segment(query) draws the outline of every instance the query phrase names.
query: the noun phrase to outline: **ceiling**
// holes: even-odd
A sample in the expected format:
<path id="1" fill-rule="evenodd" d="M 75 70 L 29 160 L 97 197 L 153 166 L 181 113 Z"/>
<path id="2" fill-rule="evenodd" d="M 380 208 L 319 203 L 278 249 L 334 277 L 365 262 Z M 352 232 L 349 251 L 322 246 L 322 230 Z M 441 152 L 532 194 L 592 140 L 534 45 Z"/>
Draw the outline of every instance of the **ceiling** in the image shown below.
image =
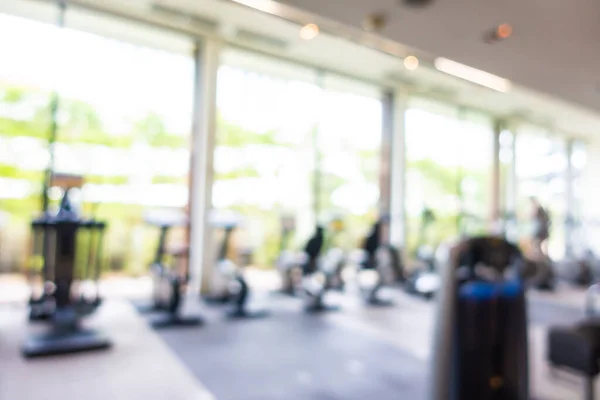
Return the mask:
<path id="1" fill-rule="evenodd" d="M 419 51 L 363 32 L 349 26 L 358 24 L 370 8 L 395 12 L 390 25 L 383 35 L 396 38 L 396 20 L 409 24 L 415 29 L 403 27 L 400 31 L 428 30 L 422 25 L 431 11 L 451 0 L 438 0 L 431 8 L 415 11 L 400 7 L 396 10 L 396 1 L 372 0 L 368 2 L 357 0 L 284 0 L 327 15 L 335 13 L 344 24 L 291 9 L 273 7 L 265 9 L 266 13 L 225 0 L 102 0 L 71 0 L 66 19 L 67 26 L 142 44 L 190 54 L 193 46 L 188 36 L 208 37 L 238 47 L 251 49 L 280 60 L 280 63 L 264 63 L 258 58 L 225 56 L 230 62 L 261 70 L 272 68 L 274 73 L 287 74 L 296 79 L 314 80 L 314 67 L 335 72 L 357 82 L 363 81 L 449 104 L 455 104 L 515 121 L 528 120 L 548 130 L 576 136 L 587 136 L 600 131 L 600 115 L 557 92 L 556 86 L 570 87 L 564 83 L 547 86 L 555 89 L 541 89 L 518 78 L 526 73 L 504 59 L 511 46 L 522 34 L 517 20 L 509 20 L 515 27 L 514 39 L 489 47 L 481 42 L 481 32 L 470 40 L 457 41 L 447 52 L 436 52 L 435 48 L 420 45 L 435 40 L 420 37 L 415 43 L 404 42 L 432 52 Z M 509 93 L 502 93 L 482 87 L 440 72 L 427 62 L 434 53 L 507 77 L 517 83 Z M 0 4 L 0 12 L 7 12 L 53 22 L 56 18 L 53 1 L 48 0 L 3 0 Z M 322 34 L 310 41 L 300 40 L 299 26 L 314 19 L 322 28 Z M 485 66 L 457 56 L 450 49 L 473 48 L 493 54 L 481 57 Z M 404 69 L 402 55 L 417 54 L 423 65 L 414 72 Z M 545 65 L 537 71 L 542 77 L 558 73 Z M 270 0 L 242 0 L 253 5 L 276 4 Z M 286 60 L 306 68 L 284 68 Z M 364 94 L 373 95 L 373 86 L 364 85 Z M 567 77 L 573 80 L 582 76 L 571 72 Z M 465 31 L 443 38 L 461 37 Z M 494 23 L 509 21 L 498 17 Z M 431 35 L 444 30 L 438 26 Z M 448 13 L 449 21 L 458 14 Z M 478 30 L 487 24 L 477 22 Z M 502 65 L 495 66 L 494 60 L 500 60 Z M 388 51 L 380 51 L 383 43 Z M 560 100 L 557 96 L 566 98 L 572 101 Z M 501 69 L 487 68 L 488 64 Z M 357 7 L 348 6 L 353 1 Z M 480 0 L 467 2 L 477 4 Z"/>
<path id="2" fill-rule="evenodd" d="M 409 7 L 401 0 L 279 0 L 283 3 L 359 28 L 365 17 L 374 13 L 383 13 L 387 20 L 386 26 L 378 33 L 382 36 L 428 53 L 432 56 L 441 56 L 509 79 L 519 85 L 575 103 L 596 111 L 600 110 L 600 3 L 596 0 L 580 0 L 573 2 L 561 0 L 507 0 L 501 1 L 483 0 L 432 0 L 428 6 L 419 8 Z M 483 41 L 484 33 L 503 23 L 510 23 L 513 27 L 513 35 L 505 41 L 489 44 Z"/>

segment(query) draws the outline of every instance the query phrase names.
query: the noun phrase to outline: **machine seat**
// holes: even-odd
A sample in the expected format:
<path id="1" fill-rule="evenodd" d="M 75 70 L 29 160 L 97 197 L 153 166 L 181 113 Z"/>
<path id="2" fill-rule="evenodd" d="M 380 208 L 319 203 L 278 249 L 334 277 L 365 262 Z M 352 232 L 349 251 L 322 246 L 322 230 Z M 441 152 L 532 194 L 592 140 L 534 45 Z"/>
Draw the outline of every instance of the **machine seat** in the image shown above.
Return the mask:
<path id="1" fill-rule="evenodd" d="M 551 327 L 548 334 L 548 357 L 550 362 L 553 366 L 566 368 L 572 370 L 581 374 L 588 378 L 596 377 L 600 372 L 599 362 L 600 358 L 600 319 L 594 318 L 583 321 L 575 326 L 563 327 Z"/>

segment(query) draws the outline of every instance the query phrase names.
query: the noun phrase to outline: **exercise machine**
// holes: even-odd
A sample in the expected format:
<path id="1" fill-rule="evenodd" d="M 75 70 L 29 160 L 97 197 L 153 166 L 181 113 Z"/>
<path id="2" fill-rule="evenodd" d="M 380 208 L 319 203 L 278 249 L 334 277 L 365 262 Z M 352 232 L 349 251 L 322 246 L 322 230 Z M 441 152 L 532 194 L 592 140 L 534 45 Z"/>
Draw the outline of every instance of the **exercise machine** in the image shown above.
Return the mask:
<path id="1" fill-rule="evenodd" d="M 331 249 L 322 259 L 320 256 L 325 240 L 324 228 L 317 225 L 314 235 L 310 238 L 305 247 L 305 259 L 302 265 L 302 290 L 305 300 L 305 312 L 314 313 L 339 310 L 339 307 L 326 304 L 324 300 L 326 294 L 332 286 L 330 282 L 331 277 L 336 273 L 343 258 L 343 251 L 340 249 Z"/>
<path id="2" fill-rule="evenodd" d="M 600 373 L 600 324 L 596 305 L 597 299 L 600 294 L 600 285 L 594 284 L 588 290 L 586 301 L 586 317 L 577 324 L 570 326 L 554 326 L 549 328 L 547 339 L 547 358 L 552 368 L 560 368 L 579 375 L 583 378 L 583 400 L 592 400 L 596 399 L 595 390 L 595 380 Z"/>
<path id="3" fill-rule="evenodd" d="M 381 228 L 385 220 L 381 219 L 374 224 L 369 234 L 365 239 L 358 264 L 358 270 L 359 286 L 362 292 L 367 294 L 363 295 L 366 303 L 375 306 L 386 306 L 393 305 L 393 301 L 383 298 L 380 294 L 382 288 L 395 282 L 402 282 L 404 278 L 401 257 L 397 249 L 393 245 L 381 243 Z M 361 276 L 365 272 L 373 272 L 375 276 L 375 283 L 365 290 L 360 284 Z"/>
<path id="4" fill-rule="evenodd" d="M 97 310 L 101 303 L 98 283 L 100 272 L 102 241 L 106 226 L 104 222 L 92 219 L 83 219 L 74 210 L 69 197 L 71 189 L 67 187 L 62 198 L 58 212 L 54 214 L 47 212 L 31 223 L 35 235 L 43 242 L 44 246 L 34 246 L 35 250 L 40 250 L 43 263 L 42 278 L 44 290 L 39 298 L 32 297 L 30 304 L 30 316 L 39 316 L 48 321 L 49 329 L 43 335 L 29 336 L 22 347 L 22 352 L 25 357 L 31 357 L 110 348 L 111 342 L 107 337 L 98 331 L 83 328 L 82 320 Z M 92 294 L 86 291 L 85 280 L 91 280 L 93 284 Z M 83 259 L 84 266 L 77 265 Z M 82 240 L 87 233 L 87 240 Z"/>
<path id="5" fill-rule="evenodd" d="M 525 285 L 521 278 L 522 254 L 516 246 L 501 238 L 486 236 L 464 239 L 450 250 L 448 259 L 442 269 L 442 284 L 437 295 L 437 314 L 431 368 L 429 400 L 529 400 L 528 365 L 527 311 L 525 295 Z"/>
<path id="6" fill-rule="evenodd" d="M 181 315 L 181 308 L 189 280 L 189 265 L 184 258 L 188 255 L 187 247 L 168 254 L 167 245 L 168 235 L 174 227 L 186 227 L 189 219 L 183 213 L 162 211 L 154 211 L 146 214 L 144 222 L 159 229 L 159 235 L 154 259 L 150 267 L 153 283 L 152 305 L 150 310 L 159 313 L 151 320 L 151 325 L 155 328 L 182 327 L 191 327 L 200 325 L 204 322 L 200 316 Z M 173 262 L 170 266 L 166 260 L 168 255 L 182 263 Z"/>
<path id="7" fill-rule="evenodd" d="M 524 258 L 523 275 L 526 281 L 527 285 L 541 291 L 554 291 L 556 287 L 556 275 L 554 269 L 554 264 L 550 258 L 544 255 L 532 255 L 532 256 Z"/>
<path id="8" fill-rule="evenodd" d="M 333 290 L 343 292 L 345 287 L 343 272 L 346 265 L 346 257 L 345 253 L 339 245 L 338 239 L 345 229 L 345 223 L 341 217 L 335 217 L 330 222 L 321 253 L 325 250 L 321 263 L 321 270 L 325 273 L 326 283 L 326 290 Z"/>
<path id="9" fill-rule="evenodd" d="M 568 216 L 565 222 L 565 226 L 567 234 L 566 253 L 564 259 L 556 262 L 555 267 L 558 277 L 563 280 L 581 287 L 588 287 L 593 283 L 595 276 L 595 272 L 597 271 L 600 264 L 594 252 L 589 248 L 587 238 L 591 235 L 586 230 L 582 221 L 574 219 L 572 216 Z"/>
<path id="10" fill-rule="evenodd" d="M 275 263 L 281 279 L 281 285 L 280 292 L 284 294 L 294 296 L 297 284 L 297 275 L 298 267 L 300 264 L 297 253 L 288 250 L 290 240 L 292 235 L 295 230 L 295 221 L 294 217 L 288 216 L 281 216 L 281 232 L 279 250 L 279 254 Z"/>
<path id="11" fill-rule="evenodd" d="M 428 237 L 431 236 L 431 231 L 436 219 L 432 211 L 428 208 L 424 208 L 421 217 L 421 224 L 419 236 L 419 245 L 416 250 L 416 258 L 419 265 L 415 268 L 411 274 L 406 277 L 404 288 L 408 293 L 418 295 L 427 299 L 431 299 L 440 286 L 440 278 L 436 266 L 436 249 L 427 243 L 429 242 Z"/>
<path id="12" fill-rule="evenodd" d="M 223 297 L 223 303 L 232 306 L 226 313 L 227 317 L 234 319 L 263 318 L 270 314 L 265 310 L 260 310 L 250 309 L 249 302 L 251 293 L 250 288 L 244 276 L 243 269 L 230 259 L 232 236 L 234 232 L 239 226 L 239 218 L 234 214 L 227 216 L 218 216 L 214 218 L 213 223 L 214 226 L 223 230 L 223 238 L 216 265 L 216 270 L 222 281 L 227 282 L 226 291 Z"/>

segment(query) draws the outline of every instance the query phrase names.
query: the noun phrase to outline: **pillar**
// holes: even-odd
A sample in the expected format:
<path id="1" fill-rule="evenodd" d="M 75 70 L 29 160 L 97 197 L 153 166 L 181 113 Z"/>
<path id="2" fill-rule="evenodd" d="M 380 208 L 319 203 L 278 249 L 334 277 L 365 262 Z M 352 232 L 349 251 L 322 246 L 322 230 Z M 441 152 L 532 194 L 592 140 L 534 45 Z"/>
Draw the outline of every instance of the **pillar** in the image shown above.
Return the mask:
<path id="1" fill-rule="evenodd" d="M 216 254 L 213 244 L 212 229 L 209 222 L 209 213 L 212 208 L 213 162 L 216 128 L 216 113 L 217 73 L 219 65 L 219 56 L 220 48 L 219 44 L 208 40 L 197 42 L 195 52 L 195 68 L 193 118 L 191 147 L 190 188 L 189 208 L 190 212 L 190 264 L 191 286 L 195 293 L 208 291 L 209 278 L 215 263 Z"/>
<path id="2" fill-rule="evenodd" d="M 403 248 L 406 243 L 406 133 L 405 116 L 407 108 L 407 99 L 405 95 L 397 91 L 392 98 L 392 103 L 390 108 L 391 118 L 391 142 L 387 145 L 390 150 L 390 160 L 388 161 L 390 170 L 389 177 L 389 207 L 391 220 L 389 238 L 391 244 L 399 248 Z"/>
<path id="3" fill-rule="evenodd" d="M 566 141 L 566 157 L 567 165 L 565 171 L 565 254 L 567 257 L 573 255 L 573 248 L 572 237 L 574 232 L 574 228 L 573 224 L 576 219 L 580 217 L 580 212 L 576 209 L 574 189 L 574 181 L 575 177 L 572 159 L 574 144 L 573 138 Z"/>
<path id="4" fill-rule="evenodd" d="M 501 149 L 500 142 L 500 138 L 503 128 L 503 123 L 499 120 L 494 120 L 492 155 L 492 163 L 490 185 L 490 201 L 489 220 L 492 225 L 496 223 L 502 215 L 501 210 L 501 174 L 500 153 Z"/>

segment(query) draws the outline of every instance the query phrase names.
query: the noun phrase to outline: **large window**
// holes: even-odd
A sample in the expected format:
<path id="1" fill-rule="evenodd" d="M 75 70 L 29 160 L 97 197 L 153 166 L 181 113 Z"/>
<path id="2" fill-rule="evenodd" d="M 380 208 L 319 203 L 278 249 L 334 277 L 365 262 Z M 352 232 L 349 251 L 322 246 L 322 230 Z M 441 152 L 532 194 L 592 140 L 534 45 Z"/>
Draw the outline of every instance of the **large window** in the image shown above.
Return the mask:
<path id="1" fill-rule="evenodd" d="M 336 233 L 333 244 L 345 248 L 355 247 L 376 217 L 378 198 L 378 177 L 381 134 L 381 105 L 378 89 L 336 76 L 318 74 L 316 70 L 292 65 L 240 51 L 225 50 L 218 80 L 218 123 L 213 204 L 216 209 L 234 209 L 244 216 L 245 244 L 253 249 L 255 264 L 269 266 L 278 255 L 282 217 L 293 217 L 297 225 L 292 243 L 300 247 L 313 232 L 317 222 L 328 227 L 330 221 L 341 219 L 344 223 L 343 233 Z"/>
<path id="2" fill-rule="evenodd" d="M 244 218 L 245 243 L 240 245 L 252 247 L 255 263 L 263 266 L 270 265 L 278 255 L 282 217 L 293 217 L 297 224 L 293 241 L 297 244 L 307 239 L 314 229 L 315 222 L 314 205 L 315 160 L 314 143 L 318 120 L 320 89 L 312 80 L 315 76 L 312 70 L 277 62 L 248 53 L 230 50 L 224 52 L 218 76 L 218 118 L 215 157 L 215 180 L 213 190 L 213 206 L 217 209 L 228 209 L 238 211 Z"/>
<path id="3" fill-rule="evenodd" d="M 565 247 L 566 194 L 566 179 L 567 161 L 566 142 L 559 138 L 548 136 L 545 131 L 534 126 L 522 126 L 516 137 L 516 169 L 518 184 L 518 207 L 517 212 L 523 238 L 531 237 L 532 229 L 532 212 L 530 198 L 535 197 L 550 214 L 551 221 L 551 228 L 548 251 L 551 258 L 560 258 L 564 255 Z"/>
<path id="4" fill-rule="evenodd" d="M 407 209 L 407 245 L 410 253 L 420 245 L 437 246 L 441 241 L 457 237 L 463 234 L 473 234 L 480 233 L 486 229 L 490 198 L 489 177 L 491 173 L 493 136 L 491 121 L 483 117 L 433 103 L 420 101 L 413 103 L 406 113 L 407 171 L 406 199 Z"/>
<path id="5" fill-rule="evenodd" d="M 55 94 L 58 100 L 56 141 L 53 146 L 56 172 L 83 175 L 85 183 L 81 192 L 84 212 L 108 221 L 109 227 L 105 265 L 113 269 L 141 272 L 146 270 L 158 232 L 144 225 L 144 212 L 154 207 L 183 209 L 187 204 L 189 157 L 188 145 L 191 119 L 193 76 L 193 60 L 190 53 L 174 53 L 123 42 L 68 28 L 84 20 L 92 25 L 99 17 L 81 12 L 67 11 L 65 29 L 12 16 L 0 15 L 0 37 L 12 39 L 0 41 L 3 60 L 0 70 L 0 111 L 0 177 L 2 184 L 0 208 L 9 213 L 11 230 L 21 233 L 10 248 L 25 256 L 28 252 L 26 241 L 30 219 L 41 210 L 40 193 L 43 172 L 48 162 L 48 140 L 51 129 L 51 99 Z M 132 30 L 136 28 L 129 23 L 124 27 L 111 18 L 110 27 Z M 2 267 L 13 270 L 23 265 L 21 260 Z M 60 195 L 60 190 L 53 188 L 49 193 L 54 202 Z"/>
<path id="6" fill-rule="evenodd" d="M 323 88 L 318 129 L 319 177 L 319 211 L 321 221 L 340 217 L 345 222 L 343 230 L 336 239 L 337 245 L 343 248 L 355 248 L 365 236 L 377 216 L 379 196 L 379 169 L 380 165 L 382 110 L 380 89 L 335 76 L 326 75 L 323 80 Z"/>

